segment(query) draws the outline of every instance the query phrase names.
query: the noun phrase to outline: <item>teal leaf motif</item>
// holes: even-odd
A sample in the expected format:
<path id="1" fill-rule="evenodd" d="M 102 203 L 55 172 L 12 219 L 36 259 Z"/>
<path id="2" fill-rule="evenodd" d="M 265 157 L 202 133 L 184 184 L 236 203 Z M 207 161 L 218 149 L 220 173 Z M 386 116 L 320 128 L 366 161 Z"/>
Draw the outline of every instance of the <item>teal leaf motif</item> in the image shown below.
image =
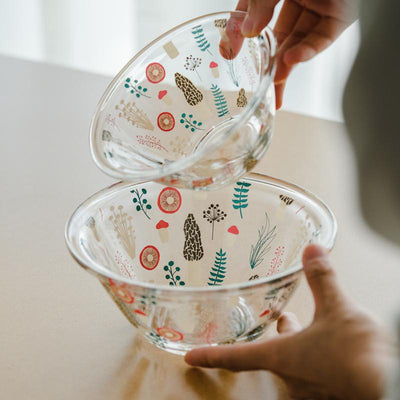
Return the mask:
<path id="1" fill-rule="evenodd" d="M 208 284 L 210 286 L 221 286 L 222 283 L 225 277 L 226 271 L 226 259 L 227 261 L 226 253 L 221 249 L 216 253 L 214 265 L 211 269 Z"/>
<path id="2" fill-rule="evenodd" d="M 165 276 L 166 280 L 170 280 L 169 285 L 172 286 L 184 286 L 185 282 L 181 280 L 181 277 L 176 273 L 180 271 L 180 267 L 175 267 L 177 268 L 173 269 L 174 263 L 173 261 L 169 261 L 167 266 L 166 264 L 164 267 L 164 271 L 168 272 Z"/>
<path id="3" fill-rule="evenodd" d="M 229 113 L 228 107 L 227 106 L 227 102 L 224 95 L 223 94 L 218 86 L 214 84 L 211 86 L 211 90 L 214 97 L 214 101 L 215 107 L 217 111 L 218 117 L 222 117 L 227 114 Z"/>
<path id="4" fill-rule="evenodd" d="M 204 34 L 204 33 L 203 29 L 201 25 L 197 25 L 193 27 L 191 31 L 197 44 L 201 51 L 206 51 L 210 54 L 212 55 L 212 54 L 209 49 L 211 45 L 210 44 Z"/>
<path id="5" fill-rule="evenodd" d="M 191 114 L 187 116 L 186 113 L 182 113 L 181 116 L 180 123 L 182 123 L 185 127 L 186 129 L 190 129 L 191 132 L 195 132 L 197 130 L 203 130 L 205 129 L 199 127 L 202 125 L 202 122 L 198 122 L 197 120 L 193 120 L 193 115 Z"/>
<path id="6" fill-rule="evenodd" d="M 247 208 L 248 206 L 248 196 L 249 188 L 251 185 L 251 183 L 240 181 L 236 183 L 237 187 L 234 187 L 234 192 L 233 196 L 232 203 L 233 208 L 240 211 L 240 215 L 242 219 L 243 218 L 242 209 Z"/>
<path id="7" fill-rule="evenodd" d="M 136 209 L 138 212 L 143 211 L 143 212 L 148 219 L 151 219 L 149 215 L 147 214 L 146 209 L 149 210 L 153 207 L 149 204 L 146 203 L 148 203 L 147 199 L 143 198 L 143 196 L 147 194 L 147 190 L 144 188 L 142 188 L 141 193 L 138 189 L 134 189 L 130 191 L 130 192 L 134 194 L 134 196 L 132 200 L 135 205 L 136 203 Z"/>
<path id="8" fill-rule="evenodd" d="M 140 85 L 137 85 L 138 81 L 136 80 L 132 81 L 134 82 L 132 83 L 130 78 L 126 78 L 125 82 L 124 87 L 128 89 L 131 94 L 135 94 L 137 98 L 140 98 L 141 96 L 149 98 L 152 98 L 144 93 L 148 92 L 147 91 L 147 88 Z"/>

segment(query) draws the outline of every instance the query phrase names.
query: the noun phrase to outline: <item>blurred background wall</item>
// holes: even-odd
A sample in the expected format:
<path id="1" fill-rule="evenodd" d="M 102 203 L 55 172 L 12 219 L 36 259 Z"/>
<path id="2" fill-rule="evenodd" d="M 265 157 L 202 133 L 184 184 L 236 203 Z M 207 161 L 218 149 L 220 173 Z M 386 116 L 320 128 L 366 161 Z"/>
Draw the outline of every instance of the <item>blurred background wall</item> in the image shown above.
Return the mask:
<path id="1" fill-rule="evenodd" d="M 188 19 L 211 12 L 234 9 L 236 4 L 235 0 L 61 0 L 0 0 L 0 54 L 8 55 L 31 60 L 56 64 L 113 77 L 129 59 L 146 44 L 170 28 Z M 359 44 L 359 32 L 357 23 L 351 26 L 331 47 L 311 61 L 297 67 L 289 79 L 284 100 L 284 109 L 331 120 L 342 121 L 341 100 L 343 89 Z"/>

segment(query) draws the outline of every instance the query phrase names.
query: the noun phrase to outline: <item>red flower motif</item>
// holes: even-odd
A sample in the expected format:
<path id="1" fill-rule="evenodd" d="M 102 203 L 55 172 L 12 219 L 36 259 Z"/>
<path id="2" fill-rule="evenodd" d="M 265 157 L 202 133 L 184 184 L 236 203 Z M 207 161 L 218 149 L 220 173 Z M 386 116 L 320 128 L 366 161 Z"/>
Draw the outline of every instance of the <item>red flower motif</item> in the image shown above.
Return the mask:
<path id="1" fill-rule="evenodd" d="M 270 309 L 266 309 L 266 310 L 262 312 L 259 316 L 260 317 L 262 317 L 269 314 L 271 310 Z"/>
<path id="2" fill-rule="evenodd" d="M 157 330 L 158 334 L 168 340 L 176 342 L 177 341 L 181 341 L 183 338 L 183 334 L 177 331 L 170 328 L 164 327 L 158 327 Z"/>
<path id="3" fill-rule="evenodd" d="M 164 112 L 160 113 L 157 119 L 157 124 L 159 128 L 163 131 L 170 131 L 174 128 L 175 124 L 175 120 L 172 114 L 168 112 Z"/>
<path id="4" fill-rule="evenodd" d="M 156 268 L 159 262 L 160 256 L 160 254 L 157 248 L 151 245 L 147 245 L 149 246 L 144 247 L 140 254 L 140 262 L 143 267 L 144 268 L 148 270 L 152 270 Z"/>
<path id="5" fill-rule="evenodd" d="M 163 66 L 159 63 L 155 62 L 154 63 L 150 63 L 146 68 L 146 76 L 150 83 L 158 83 L 162 81 L 165 77 L 165 70 Z"/>
<path id="6" fill-rule="evenodd" d="M 167 187 L 162 190 L 159 195 L 158 200 L 158 205 L 161 211 L 165 213 L 171 214 L 177 212 L 181 206 L 182 200 L 180 192 L 176 189 L 171 187 Z"/>
<path id="7" fill-rule="evenodd" d="M 116 284 L 112 279 L 109 279 L 110 286 L 114 294 L 121 300 L 126 303 L 130 304 L 134 302 L 134 298 L 127 287 L 125 283 L 120 285 Z"/>

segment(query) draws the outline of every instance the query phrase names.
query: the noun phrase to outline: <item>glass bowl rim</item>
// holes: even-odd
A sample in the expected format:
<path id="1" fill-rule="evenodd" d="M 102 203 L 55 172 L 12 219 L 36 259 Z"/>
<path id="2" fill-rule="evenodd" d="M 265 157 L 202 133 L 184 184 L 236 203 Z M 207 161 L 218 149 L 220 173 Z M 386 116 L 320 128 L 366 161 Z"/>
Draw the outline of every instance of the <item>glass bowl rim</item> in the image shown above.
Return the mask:
<path id="1" fill-rule="evenodd" d="M 153 182 L 151 181 L 146 181 L 134 183 L 127 181 L 120 181 L 95 193 L 78 206 L 67 221 L 64 234 L 67 247 L 71 255 L 79 265 L 93 273 L 120 283 L 153 290 L 160 292 L 176 294 L 178 293 L 193 294 L 201 293 L 205 294 L 222 293 L 240 291 L 253 288 L 254 289 L 264 285 L 277 283 L 283 279 L 295 274 L 302 270 L 302 261 L 294 263 L 284 271 L 267 277 L 262 277 L 258 279 L 244 282 L 228 284 L 223 286 L 178 287 L 148 283 L 133 279 L 130 279 L 108 270 L 100 264 L 95 261 L 86 259 L 80 255 L 74 244 L 71 229 L 72 224 L 76 215 L 95 202 L 106 196 L 111 195 L 127 186 Z M 258 173 L 250 173 L 241 178 L 265 185 L 273 186 L 298 193 L 304 196 L 322 208 L 331 222 L 330 233 L 325 243 L 320 243 L 320 245 L 331 251 L 335 242 L 337 231 L 337 222 L 334 214 L 327 204 L 316 195 L 298 185 L 283 180 Z"/>
<path id="2" fill-rule="evenodd" d="M 231 15 L 234 14 L 245 15 L 248 13 L 241 11 L 235 10 L 233 11 L 221 11 L 203 15 L 186 21 L 172 28 L 153 40 L 132 57 L 111 81 L 97 104 L 95 111 L 90 124 L 89 133 L 89 142 L 91 155 L 96 165 L 101 171 L 114 178 L 133 181 L 137 179 L 144 180 L 152 180 L 161 178 L 176 173 L 192 166 L 202 158 L 208 154 L 209 150 L 208 145 L 181 160 L 177 160 L 163 166 L 162 171 L 153 169 L 135 174 L 119 171 L 108 165 L 98 153 L 96 143 L 98 121 L 102 111 L 106 108 L 110 98 L 121 82 L 122 78 L 131 65 L 148 50 L 169 35 L 183 27 L 188 26 L 194 22 L 212 17 Z M 277 42 L 272 29 L 266 26 L 258 37 L 263 43 L 267 45 L 270 51 L 270 62 L 264 66 L 264 70 L 260 71 L 259 85 L 245 108 L 239 115 L 237 121 L 217 138 L 212 139 L 214 148 L 223 145 L 236 131 L 239 127 L 251 117 L 258 106 L 263 100 L 266 92 L 272 82 L 276 66 L 276 54 Z"/>

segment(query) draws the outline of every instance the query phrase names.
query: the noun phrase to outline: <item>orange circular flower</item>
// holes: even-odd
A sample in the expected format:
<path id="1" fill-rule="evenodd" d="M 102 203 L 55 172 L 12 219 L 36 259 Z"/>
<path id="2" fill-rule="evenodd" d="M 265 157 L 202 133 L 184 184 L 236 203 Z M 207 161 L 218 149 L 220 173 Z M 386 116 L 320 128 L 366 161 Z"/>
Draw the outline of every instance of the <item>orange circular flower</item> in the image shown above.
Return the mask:
<path id="1" fill-rule="evenodd" d="M 148 80 L 152 83 L 158 83 L 162 81 L 165 77 L 165 70 L 163 66 L 159 63 L 155 62 L 154 63 L 150 63 L 146 68 L 146 76 Z"/>
<path id="2" fill-rule="evenodd" d="M 143 267 L 144 268 L 148 270 L 152 270 L 156 268 L 159 262 L 160 256 L 158 249 L 155 247 L 150 245 L 145 247 L 144 247 L 140 254 L 140 262 Z"/>
<path id="3" fill-rule="evenodd" d="M 164 327 L 158 327 L 157 330 L 158 334 L 168 340 L 176 342 L 177 341 L 181 341 L 183 338 L 183 334 L 177 331 L 170 328 Z"/>
<path id="4" fill-rule="evenodd" d="M 158 116 L 157 121 L 157 123 L 159 128 L 164 131 L 170 131 L 174 128 L 175 124 L 175 120 L 172 114 L 168 112 L 163 112 Z"/>
<path id="5" fill-rule="evenodd" d="M 158 200 L 158 205 L 161 211 L 165 213 L 170 213 L 168 214 L 174 213 L 180 209 L 182 202 L 181 193 L 176 189 L 171 187 L 167 187 L 162 190 L 159 195 Z"/>
<path id="6" fill-rule="evenodd" d="M 110 286 L 114 294 L 121 300 L 126 303 L 130 304 L 134 302 L 134 298 L 128 289 L 126 284 L 118 285 L 113 281 L 109 278 Z"/>

